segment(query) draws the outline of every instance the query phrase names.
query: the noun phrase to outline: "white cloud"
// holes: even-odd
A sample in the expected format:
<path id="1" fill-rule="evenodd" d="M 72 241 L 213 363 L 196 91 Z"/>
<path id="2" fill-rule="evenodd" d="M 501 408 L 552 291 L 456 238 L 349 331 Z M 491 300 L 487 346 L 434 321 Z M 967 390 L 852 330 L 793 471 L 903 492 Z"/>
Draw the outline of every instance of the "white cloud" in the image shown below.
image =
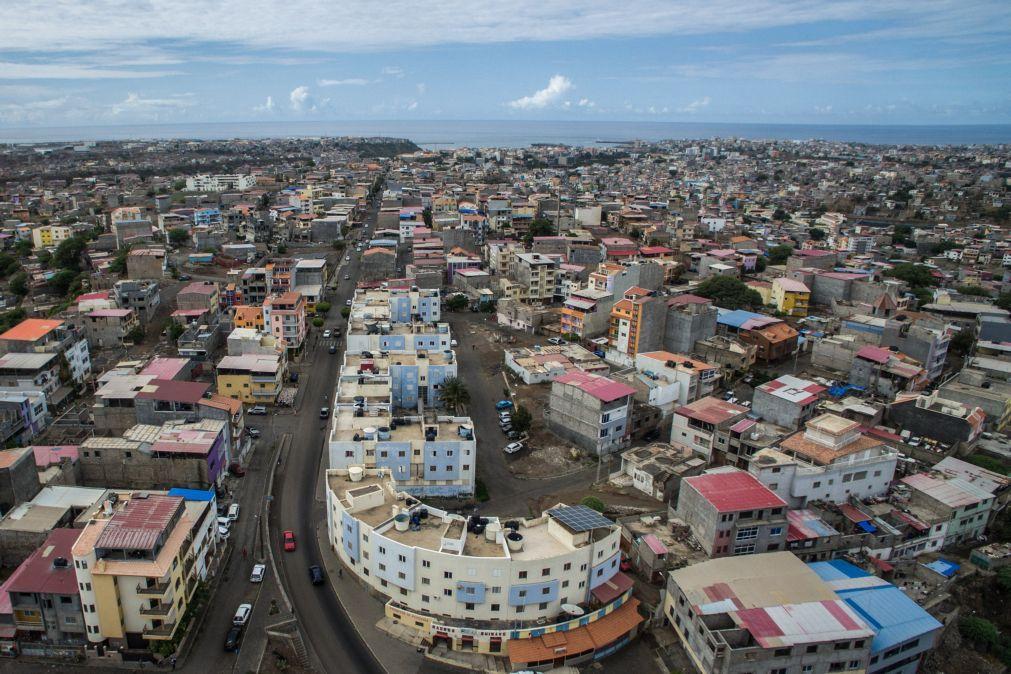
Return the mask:
<path id="1" fill-rule="evenodd" d="M 317 85 L 321 87 L 342 86 L 363 86 L 370 83 L 369 79 L 359 78 L 347 78 L 343 79 L 321 79 L 317 80 Z"/>
<path id="2" fill-rule="evenodd" d="M 382 75 L 399 79 L 405 77 L 405 71 L 398 66 L 387 66 L 381 69 Z"/>
<path id="3" fill-rule="evenodd" d="M 289 97 L 291 108 L 297 112 L 299 112 L 312 107 L 311 102 L 311 97 L 309 87 L 304 85 L 299 85 L 290 92 Z"/>
<path id="4" fill-rule="evenodd" d="M 418 95 L 423 95 L 427 92 L 427 87 L 425 83 L 419 83 L 417 84 L 416 85 L 416 89 L 418 93 Z"/>
<path id="5" fill-rule="evenodd" d="M 709 96 L 704 96 L 703 98 L 695 100 L 682 107 L 678 108 L 676 112 L 683 113 L 695 113 L 709 106 L 711 100 Z"/>
<path id="6" fill-rule="evenodd" d="M 573 87 L 572 82 L 566 77 L 562 75 L 555 75 L 550 78 L 547 86 L 530 95 L 511 101 L 508 105 L 515 109 L 523 110 L 542 109 L 554 103 Z"/>
<path id="7" fill-rule="evenodd" d="M 265 102 L 261 105 L 256 106 L 252 109 L 256 112 L 264 112 L 268 113 L 273 112 L 275 108 L 275 104 L 272 96 L 268 95 Z"/>
<path id="8" fill-rule="evenodd" d="M 41 79 L 72 79 L 76 80 L 89 79 L 135 79 L 161 77 L 177 74 L 173 71 L 133 70 L 100 68 L 87 65 L 78 65 L 59 63 L 28 63 L 0 62 L 0 80 Z"/>
<path id="9" fill-rule="evenodd" d="M 578 101 L 577 106 L 587 108 L 592 108 L 596 106 L 595 102 L 587 98 L 582 98 Z"/>
<path id="10" fill-rule="evenodd" d="M 45 120 L 55 112 L 59 111 L 65 107 L 68 101 L 67 96 L 57 98 L 32 101 L 21 103 L 0 103 L 0 121 L 7 123 L 32 123 Z"/>
<path id="11" fill-rule="evenodd" d="M 137 113 L 157 113 L 170 110 L 180 110 L 194 106 L 196 102 L 192 94 L 182 94 L 164 98 L 145 98 L 136 93 L 128 93 L 126 99 L 111 106 L 111 112 L 115 115 L 132 112 Z"/>
<path id="12" fill-rule="evenodd" d="M 413 111 L 417 109 L 418 107 L 418 102 L 416 101 L 411 101 L 408 105 L 406 109 L 409 111 Z"/>

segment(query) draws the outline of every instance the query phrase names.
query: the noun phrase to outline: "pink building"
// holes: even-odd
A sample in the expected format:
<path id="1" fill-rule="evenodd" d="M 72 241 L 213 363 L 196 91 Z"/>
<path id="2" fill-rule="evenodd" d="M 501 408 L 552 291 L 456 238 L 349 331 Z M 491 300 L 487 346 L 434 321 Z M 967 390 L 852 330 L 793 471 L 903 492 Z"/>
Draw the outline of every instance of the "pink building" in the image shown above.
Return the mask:
<path id="1" fill-rule="evenodd" d="M 306 334 L 306 306 L 305 299 L 300 293 L 292 291 L 266 298 L 263 307 L 265 330 L 278 339 L 284 339 L 290 352 L 302 349 Z"/>

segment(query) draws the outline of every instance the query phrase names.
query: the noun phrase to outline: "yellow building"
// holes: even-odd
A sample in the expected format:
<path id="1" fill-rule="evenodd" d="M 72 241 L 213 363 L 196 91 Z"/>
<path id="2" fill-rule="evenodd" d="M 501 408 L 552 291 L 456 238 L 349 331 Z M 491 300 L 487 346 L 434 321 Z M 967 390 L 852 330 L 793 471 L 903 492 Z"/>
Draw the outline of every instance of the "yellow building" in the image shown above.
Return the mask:
<path id="1" fill-rule="evenodd" d="M 770 297 L 770 302 L 779 311 L 790 316 L 800 317 L 807 316 L 810 297 L 810 289 L 803 283 L 794 279 L 776 278 L 773 282 Z"/>
<path id="2" fill-rule="evenodd" d="M 162 493 L 118 492 L 110 498 L 81 532 L 72 550 L 88 640 L 91 644 L 106 643 L 108 647 L 150 648 L 156 642 L 181 638 L 178 627 L 217 545 L 215 501 L 192 502 Z"/>
<path id="3" fill-rule="evenodd" d="M 36 249 L 55 247 L 64 241 L 72 237 L 73 231 L 70 227 L 55 225 L 42 225 L 31 229 L 33 244 Z"/>
<path id="4" fill-rule="evenodd" d="M 246 354 L 234 356 L 226 356 L 217 364 L 216 373 L 217 391 L 221 394 L 251 404 L 273 404 L 281 391 L 285 369 L 281 359 L 277 355 L 261 354 Z"/>
<path id="5" fill-rule="evenodd" d="M 235 328 L 246 328 L 255 329 L 260 331 L 264 331 L 264 316 L 262 307 L 258 306 L 240 305 L 236 305 L 234 309 L 233 324 Z"/>

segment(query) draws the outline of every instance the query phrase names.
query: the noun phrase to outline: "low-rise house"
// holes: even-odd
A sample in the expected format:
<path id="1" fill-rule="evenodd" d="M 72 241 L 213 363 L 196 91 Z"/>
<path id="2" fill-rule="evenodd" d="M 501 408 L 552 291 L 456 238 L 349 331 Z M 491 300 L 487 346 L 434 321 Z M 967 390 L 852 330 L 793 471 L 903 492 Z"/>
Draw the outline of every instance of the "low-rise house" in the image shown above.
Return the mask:
<path id="1" fill-rule="evenodd" d="M 628 442 L 632 401 L 635 390 L 629 386 L 598 375 L 594 375 L 579 371 L 572 371 L 553 380 L 549 404 L 548 426 L 554 432 L 596 455 L 606 454 L 621 448 Z"/>
<path id="2" fill-rule="evenodd" d="M 132 280 L 157 280 L 162 278 L 166 270 L 166 251 L 161 248 L 139 248 L 130 251 L 127 255 L 126 261 L 127 269 L 127 277 Z"/>
<path id="3" fill-rule="evenodd" d="M 782 361 L 794 353 L 798 345 L 798 332 L 780 319 L 741 310 L 730 311 L 720 310 L 718 320 L 718 329 L 723 334 L 736 336 L 742 341 L 756 346 L 756 359 L 766 363 Z"/>
<path id="4" fill-rule="evenodd" d="M 904 393 L 897 395 L 895 401 L 888 406 L 887 419 L 892 424 L 910 432 L 914 436 L 930 437 L 948 446 L 961 443 L 971 446 L 977 441 L 984 428 L 986 416 L 982 408 L 965 405 L 956 401 L 946 399 L 937 390 L 928 394 Z"/>
<path id="5" fill-rule="evenodd" d="M 806 423 L 806 429 L 784 439 L 777 448 L 767 448 L 756 453 L 748 468 L 759 480 L 778 494 L 793 507 L 804 508 L 812 501 L 824 501 L 839 504 L 848 502 L 852 498 L 862 499 L 881 496 L 887 492 L 893 478 L 898 460 L 897 452 L 883 441 L 862 431 L 859 423 L 831 414 L 824 414 Z"/>
<path id="6" fill-rule="evenodd" d="M 784 375 L 755 388 L 753 400 L 753 412 L 762 418 L 779 426 L 796 430 L 815 415 L 818 402 L 827 388 L 810 381 L 790 375 Z"/>
<path id="7" fill-rule="evenodd" d="M 710 395 L 718 385 L 721 375 L 719 366 L 679 354 L 662 351 L 653 351 L 635 354 L 635 366 L 640 376 L 645 379 L 647 384 L 655 382 L 656 386 L 651 387 L 649 403 L 670 413 L 675 406 L 684 405 Z"/>
<path id="8" fill-rule="evenodd" d="M 867 345 L 857 351 L 852 362 L 849 380 L 851 384 L 862 387 L 874 394 L 890 399 L 899 394 L 922 389 L 927 384 L 926 372 L 917 361 L 901 353 L 884 348 Z"/>
<path id="9" fill-rule="evenodd" d="M 705 461 L 685 448 L 677 448 L 664 443 L 654 443 L 647 447 L 639 447 L 626 450 L 621 454 L 621 467 L 619 473 L 611 476 L 611 481 L 617 484 L 623 484 L 630 479 L 632 486 L 651 497 L 667 503 L 676 499 L 682 479 L 699 473 L 705 468 Z"/>
<path id="10" fill-rule="evenodd" d="M 0 514 L 6 514 L 14 507 L 35 497 L 41 488 L 33 451 L 28 446 L 0 451 Z"/>
<path id="11" fill-rule="evenodd" d="M 80 329 L 62 320 L 28 318 L 0 335 L 0 352 L 7 354 L 11 353 L 38 354 L 59 354 L 66 362 L 70 377 L 75 383 L 81 384 L 91 375 L 91 361 L 87 340 Z M 60 401 L 51 399 L 54 405 Z"/>
<path id="12" fill-rule="evenodd" d="M 249 404 L 274 404 L 281 391 L 284 377 L 284 364 L 279 356 L 266 354 L 248 354 L 239 356 L 225 356 L 216 365 L 216 388 L 219 393 Z"/>
<path id="13" fill-rule="evenodd" d="M 986 528 L 990 512 L 995 502 L 995 496 L 984 487 L 946 472 L 933 471 L 929 473 L 920 473 L 904 477 L 900 482 L 910 489 L 910 503 L 927 508 L 937 513 L 946 525 L 946 530 L 943 546 L 947 546 L 975 540 L 981 536 Z"/>
<path id="14" fill-rule="evenodd" d="M 137 315 L 132 309 L 105 309 L 91 312 L 83 317 L 84 330 L 92 349 L 123 347 L 124 343 L 129 341 L 128 335 L 141 325 Z"/>
<path id="15" fill-rule="evenodd" d="M 610 367 L 592 352 L 575 343 L 569 343 L 556 346 L 550 345 L 532 348 L 521 347 L 504 350 L 505 365 L 525 383 L 530 384 L 549 382 L 570 371 L 579 370 L 596 374 L 607 374 Z"/>
<path id="16" fill-rule="evenodd" d="M 16 567 L 42 545 L 51 531 L 60 527 L 80 528 L 85 524 L 90 513 L 99 508 L 108 491 L 104 488 L 89 488 L 73 486 L 56 485 L 44 487 L 32 500 L 20 504 L 5 513 L 0 523 L 0 560 L 5 567 Z"/>
<path id="17" fill-rule="evenodd" d="M 731 380 L 743 375 L 755 364 L 757 356 L 757 345 L 744 342 L 738 339 L 717 335 L 694 342 L 694 347 L 690 352 L 695 354 L 705 361 L 720 365 L 722 374 L 725 380 Z"/>
<path id="18" fill-rule="evenodd" d="M 772 281 L 769 301 L 779 312 L 795 317 L 802 317 L 807 316 L 811 292 L 805 284 L 796 280 L 783 277 L 778 277 Z"/>
<path id="19" fill-rule="evenodd" d="M 718 431 L 726 430 L 745 418 L 749 412 L 748 408 L 710 396 L 677 408 L 673 416 L 670 443 L 676 447 L 686 447 L 708 461 L 713 453 L 715 439 Z"/>
<path id="20" fill-rule="evenodd" d="M 709 470 L 700 475 L 683 479 L 680 486 L 675 513 L 691 530 L 693 537 L 703 548 L 709 557 L 746 555 L 786 549 L 787 535 L 786 502 L 748 472 L 731 467 L 723 467 Z"/>

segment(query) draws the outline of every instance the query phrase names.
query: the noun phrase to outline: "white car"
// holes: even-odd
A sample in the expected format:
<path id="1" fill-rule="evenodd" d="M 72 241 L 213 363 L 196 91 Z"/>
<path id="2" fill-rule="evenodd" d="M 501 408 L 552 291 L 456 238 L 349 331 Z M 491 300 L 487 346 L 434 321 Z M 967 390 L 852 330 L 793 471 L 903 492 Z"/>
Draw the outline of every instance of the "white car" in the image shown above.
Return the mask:
<path id="1" fill-rule="evenodd" d="M 250 407 L 247 411 L 248 414 L 253 415 L 266 415 L 267 413 L 265 406 L 259 405 L 255 405 L 257 406 Z"/>
<path id="2" fill-rule="evenodd" d="M 350 274 L 345 274 L 344 276 L 344 280 L 350 280 Z"/>
<path id="3" fill-rule="evenodd" d="M 219 527 L 230 528 L 232 521 L 228 517 L 224 516 L 217 516 L 217 523 Z"/>
<path id="4" fill-rule="evenodd" d="M 348 255 L 345 257 L 345 261 L 350 261 L 350 255 Z"/>
<path id="5" fill-rule="evenodd" d="M 347 299 L 345 303 L 348 307 L 352 306 L 352 301 L 351 299 Z"/>
<path id="6" fill-rule="evenodd" d="M 262 582 L 265 576 L 266 568 L 266 564 L 259 563 L 254 565 L 250 578 L 250 582 L 257 583 Z"/>
<path id="7" fill-rule="evenodd" d="M 230 528 L 221 526 L 219 524 L 218 529 L 218 534 L 219 538 L 223 540 L 227 540 L 230 534 Z"/>
<path id="8" fill-rule="evenodd" d="M 552 337 L 547 340 L 549 344 L 556 345 L 561 345 L 565 344 L 565 340 L 559 337 Z"/>
<path id="9" fill-rule="evenodd" d="M 227 518 L 232 521 L 236 521 L 239 517 L 240 510 L 240 506 L 238 503 L 234 503 L 229 506 L 227 513 Z"/>
<path id="10" fill-rule="evenodd" d="M 329 339 L 332 335 L 332 330 L 328 329 L 324 331 L 323 336 L 324 339 Z"/>
<path id="11" fill-rule="evenodd" d="M 513 442 L 506 445 L 503 449 L 503 451 L 508 454 L 515 453 L 521 451 L 524 447 L 523 442 Z"/>
<path id="12" fill-rule="evenodd" d="M 248 603 L 244 603 L 239 606 L 233 618 L 233 625 L 240 626 L 244 625 L 248 622 L 252 609 L 252 605 Z"/>
<path id="13" fill-rule="evenodd" d="M 450 345 L 454 348 L 458 347 L 458 341 L 455 339 L 451 339 Z"/>

